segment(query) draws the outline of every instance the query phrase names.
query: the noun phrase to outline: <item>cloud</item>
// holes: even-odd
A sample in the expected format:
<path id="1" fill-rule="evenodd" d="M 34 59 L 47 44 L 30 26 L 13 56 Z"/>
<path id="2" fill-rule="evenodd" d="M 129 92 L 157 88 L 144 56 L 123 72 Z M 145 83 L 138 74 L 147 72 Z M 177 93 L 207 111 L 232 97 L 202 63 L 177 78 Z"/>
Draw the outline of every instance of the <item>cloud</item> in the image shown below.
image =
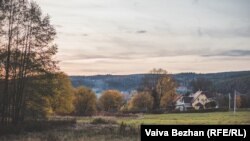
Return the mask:
<path id="1" fill-rule="evenodd" d="M 197 28 L 197 31 L 200 36 L 207 36 L 215 38 L 233 38 L 238 37 L 236 38 L 245 37 L 250 37 L 250 25 L 246 26 L 230 27 L 223 27 L 225 28 L 219 27 L 221 28 L 217 27 L 211 27 L 207 28 L 209 27 L 204 28 L 200 27 Z"/>
<path id="2" fill-rule="evenodd" d="M 63 28 L 63 26 L 58 24 L 54 25 L 56 28 Z"/>
<path id="3" fill-rule="evenodd" d="M 230 58 L 236 62 L 239 58 L 243 58 L 237 62 L 250 62 L 244 58 L 249 58 L 250 31 L 249 12 L 249 1 L 217 0 L 204 1 L 194 0 L 179 1 L 161 0 L 154 1 L 150 0 L 142 0 L 144 1 L 132 0 L 127 1 L 121 0 L 111 0 L 107 2 L 104 0 L 76 0 L 61 2 L 61 0 L 37 0 L 41 5 L 43 11 L 50 14 L 52 18 L 52 22 L 58 30 L 59 59 L 63 60 L 62 66 L 65 71 L 72 73 L 76 72 L 75 67 L 81 66 L 87 68 L 92 66 L 91 70 L 85 70 L 91 72 L 95 70 L 104 70 L 108 68 L 108 71 L 117 70 L 130 71 L 129 68 L 133 68 L 134 71 L 163 66 L 170 63 L 166 58 L 172 58 L 174 63 L 179 57 L 179 62 L 186 62 L 181 65 L 176 65 L 173 63 L 173 70 L 184 70 L 193 69 L 193 66 L 185 61 L 194 56 L 199 58 L 190 61 L 205 59 L 215 59 L 212 65 L 209 61 L 202 64 L 205 66 L 210 63 L 210 68 L 200 68 L 206 71 L 215 66 L 216 61 L 221 64 L 217 66 L 222 66 L 225 59 L 218 60 L 217 58 Z M 87 65 L 78 65 L 83 62 Z M 122 65 L 125 60 L 129 62 Z M 95 65 L 91 66 L 92 62 Z"/>
<path id="4" fill-rule="evenodd" d="M 88 36 L 88 34 L 82 34 L 82 36 Z"/>
<path id="5" fill-rule="evenodd" d="M 63 54 L 59 56 L 61 58 L 66 61 L 70 61 L 87 60 L 104 60 L 111 59 L 122 60 L 127 59 L 125 60 L 130 59 L 134 59 L 126 53 L 121 53 L 113 54 L 115 53 L 110 54 L 104 53 L 103 54 L 99 53 L 94 53 L 88 52 L 84 53 L 80 53 L 72 52 L 74 53 Z M 104 55 L 105 54 L 107 55 Z"/>
<path id="6" fill-rule="evenodd" d="M 250 56 L 250 50 L 231 50 L 226 52 L 225 52 L 220 55 L 229 56 Z"/>
<path id="7" fill-rule="evenodd" d="M 139 30 L 135 33 L 142 34 L 143 34 L 148 32 L 144 30 Z"/>
<path id="8" fill-rule="evenodd" d="M 63 9 L 80 9 L 84 8 L 85 9 L 98 8 L 102 8 L 103 6 L 97 3 L 95 3 L 91 0 L 92 1 L 88 1 L 84 2 L 80 0 L 76 0 L 61 2 L 61 0 L 52 0 L 54 1 L 48 0 L 35 0 L 41 4 L 46 6 L 47 7 L 55 8 L 55 6 L 58 10 L 58 8 Z"/>
<path id="9" fill-rule="evenodd" d="M 70 61 L 68 62 L 85 60 L 85 61 L 89 60 L 103 62 L 108 62 L 111 60 L 121 61 L 128 60 L 132 61 L 132 62 L 139 59 L 148 59 L 172 57 L 172 58 L 179 57 L 190 57 L 194 56 L 201 57 L 229 57 L 233 59 L 232 57 L 242 57 L 246 56 L 246 57 L 250 56 L 250 50 L 239 50 L 219 51 L 215 51 L 211 50 L 211 51 L 204 49 L 205 50 L 201 49 L 200 50 L 196 49 L 190 49 L 174 50 L 170 51 L 162 49 L 163 50 L 156 50 L 146 51 L 134 52 L 129 50 L 121 52 L 109 52 L 111 51 L 99 53 L 101 52 L 93 53 L 89 52 L 81 53 L 72 53 L 66 54 L 59 56 L 65 61 Z"/>
<path id="10" fill-rule="evenodd" d="M 219 53 L 212 54 L 202 55 L 202 56 L 206 57 L 221 56 L 237 57 L 250 56 L 250 50 L 228 50 L 230 51 L 226 51 Z"/>
<path id="11" fill-rule="evenodd" d="M 58 34 L 66 36 L 68 36 L 73 37 L 71 36 L 75 37 L 79 37 L 81 36 L 85 37 L 90 35 L 86 33 L 82 33 L 70 32 L 58 32 Z"/>
<path id="12" fill-rule="evenodd" d="M 198 4 L 199 2 L 199 0 L 193 0 L 192 4 Z"/>

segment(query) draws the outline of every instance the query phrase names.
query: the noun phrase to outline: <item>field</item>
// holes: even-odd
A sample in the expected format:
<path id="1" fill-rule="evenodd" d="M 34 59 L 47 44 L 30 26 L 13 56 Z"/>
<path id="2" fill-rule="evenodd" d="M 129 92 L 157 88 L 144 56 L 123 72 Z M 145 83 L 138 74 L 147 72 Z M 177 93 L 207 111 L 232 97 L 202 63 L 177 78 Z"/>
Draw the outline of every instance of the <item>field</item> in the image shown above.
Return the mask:
<path id="1" fill-rule="evenodd" d="M 234 114 L 231 112 L 218 112 L 214 113 L 198 113 L 178 114 L 173 114 L 153 115 L 146 115 L 139 119 L 125 120 L 121 120 L 128 124 L 250 124 L 250 112 L 238 112 L 235 114 Z"/>
<path id="2" fill-rule="evenodd" d="M 82 117 L 78 117 L 76 125 L 68 127 L 51 130 L 42 132 L 22 133 L 19 135 L 11 135 L 0 137 L 0 141 L 106 141 L 110 140 L 119 141 L 135 141 L 140 140 L 139 135 L 139 125 L 142 124 L 250 124 L 250 111 L 242 111 L 235 114 L 231 112 L 225 112 L 203 113 L 193 113 L 177 114 L 173 114 L 143 115 L 141 114 L 135 117 Z M 109 124 L 105 124 L 99 123 L 93 124 L 93 120 L 98 118 L 101 119 L 105 119 L 105 121 L 113 121 Z"/>

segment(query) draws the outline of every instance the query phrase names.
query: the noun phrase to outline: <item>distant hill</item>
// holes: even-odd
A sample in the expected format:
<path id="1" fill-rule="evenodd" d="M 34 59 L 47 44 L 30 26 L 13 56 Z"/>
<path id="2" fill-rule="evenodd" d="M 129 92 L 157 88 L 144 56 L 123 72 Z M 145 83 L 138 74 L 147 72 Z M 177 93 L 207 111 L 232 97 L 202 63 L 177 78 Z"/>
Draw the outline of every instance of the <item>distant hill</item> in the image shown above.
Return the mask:
<path id="1" fill-rule="evenodd" d="M 70 78 L 74 87 L 77 87 L 83 85 L 91 88 L 98 94 L 99 94 L 103 91 L 109 89 L 115 89 L 121 91 L 125 93 L 129 93 L 132 91 L 137 89 L 140 85 L 142 81 L 146 74 L 133 74 L 129 75 L 106 75 L 84 76 L 70 76 Z M 238 72 L 231 72 L 209 73 L 205 74 L 189 73 L 185 73 L 173 74 L 173 77 L 179 85 L 180 86 L 190 89 L 190 82 L 200 77 L 202 77 L 211 80 L 215 86 L 218 90 L 219 91 L 223 93 L 224 92 L 231 91 L 234 87 L 240 89 L 242 88 L 240 87 L 247 87 L 245 88 L 244 89 L 244 93 L 250 93 L 250 71 L 240 71 Z M 225 87 L 230 87 L 230 91 L 228 88 Z M 226 86 L 229 85 L 230 82 L 230 86 Z"/>
<path id="2" fill-rule="evenodd" d="M 70 76 L 70 78 L 74 87 L 77 87 L 83 85 L 92 88 L 97 94 L 102 92 L 102 91 L 110 89 L 114 89 L 128 93 L 132 91 L 137 89 L 145 75 L 146 74 L 134 74 L 132 75 L 105 75 L 87 76 Z"/>

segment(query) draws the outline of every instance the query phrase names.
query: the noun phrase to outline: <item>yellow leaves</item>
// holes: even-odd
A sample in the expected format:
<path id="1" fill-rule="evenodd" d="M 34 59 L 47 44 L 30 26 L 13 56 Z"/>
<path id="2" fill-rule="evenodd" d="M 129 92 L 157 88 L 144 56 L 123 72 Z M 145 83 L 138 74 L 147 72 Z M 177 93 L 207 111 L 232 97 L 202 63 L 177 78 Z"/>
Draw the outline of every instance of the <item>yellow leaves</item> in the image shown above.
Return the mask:
<path id="1" fill-rule="evenodd" d="M 172 103 L 175 96 L 175 91 L 170 91 L 166 93 L 161 97 L 160 106 L 163 108 L 168 108 L 166 107 L 170 106 L 171 102 Z"/>
<path id="2" fill-rule="evenodd" d="M 153 105 L 153 97 L 148 93 L 136 93 L 129 102 L 128 106 L 128 110 L 133 111 L 147 111 L 152 109 Z"/>
<path id="3" fill-rule="evenodd" d="M 53 93 L 50 103 L 51 101 L 53 111 L 57 114 L 66 114 L 70 113 L 74 110 L 73 103 L 73 99 L 74 93 L 73 88 L 71 84 L 71 82 L 66 74 L 62 73 L 59 73 L 55 74 L 53 87 L 54 87 Z"/>
<path id="4" fill-rule="evenodd" d="M 157 93 L 159 94 L 160 100 L 160 106 L 163 108 L 167 108 L 172 102 L 174 98 L 176 87 L 176 85 L 174 81 L 170 75 L 166 75 L 164 76 L 158 81 L 157 86 Z"/>
<path id="5" fill-rule="evenodd" d="M 84 87 L 80 87 L 76 89 L 75 94 L 75 99 L 74 103 L 75 107 L 75 113 L 78 115 L 91 115 L 95 113 L 96 111 L 96 106 L 97 100 L 96 96 L 94 92 L 88 88 Z"/>
<path id="6" fill-rule="evenodd" d="M 236 104 L 237 108 L 240 108 L 242 104 L 242 101 L 241 96 L 237 95 L 236 98 Z"/>
<path id="7" fill-rule="evenodd" d="M 99 99 L 98 104 L 101 109 L 105 111 L 112 112 L 114 112 L 120 109 L 123 103 L 123 99 L 124 100 L 123 96 L 119 91 L 113 90 L 107 90 L 106 92 L 105 90 Z"/>

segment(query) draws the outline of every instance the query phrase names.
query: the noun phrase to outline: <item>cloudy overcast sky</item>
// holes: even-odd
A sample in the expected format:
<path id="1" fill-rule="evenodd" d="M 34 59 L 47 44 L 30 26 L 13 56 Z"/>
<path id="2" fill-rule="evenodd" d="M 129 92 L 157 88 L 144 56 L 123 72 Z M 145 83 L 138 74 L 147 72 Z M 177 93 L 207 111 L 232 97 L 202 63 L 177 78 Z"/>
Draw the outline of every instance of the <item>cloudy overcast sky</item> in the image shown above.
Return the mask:
<path id="1" fill-rule="evenodd" d="M 56 28 L 58 33 L 56 43 L 58 44 L 59 50 L 57 57 L 60 61 L 61 70 L 71 75 L 119 74 L 145 73 L 154 68 L 162 68 L 167 70 L 172 73 L 187 72 L 195 72 L 202 73 L 227 71 L 250 70 L 250 0 L 36 0 L 41 7 L 44 13 L 48 13 L 51 17 L 52 23 Z"/>

